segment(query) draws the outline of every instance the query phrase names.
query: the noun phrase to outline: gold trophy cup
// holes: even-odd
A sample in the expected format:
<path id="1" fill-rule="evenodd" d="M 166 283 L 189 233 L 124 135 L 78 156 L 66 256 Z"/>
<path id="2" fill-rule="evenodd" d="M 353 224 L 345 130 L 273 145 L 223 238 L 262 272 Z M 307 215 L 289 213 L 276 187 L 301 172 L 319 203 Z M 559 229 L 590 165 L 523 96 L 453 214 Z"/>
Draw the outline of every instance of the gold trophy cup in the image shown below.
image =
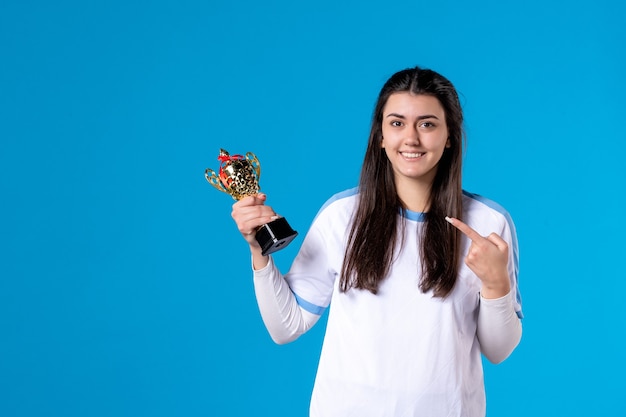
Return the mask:
<path id="1" fill-rule="evenodd" d="M 252 152 L 248 152 L 244 155 L 231 155 L 222 148 L 217 159 L 221 162 L 218 175 L 208 167 L 205 171 L 205 177 L 209 183 L 217 189 L 232 196 L 236 201 L 248 196 L 257 194 L 260 189 L 259 182 L 261 170 L 258 158 Z M 261 226 L 257 229 L 255 237 L 262 249 L 262 255 L 268 255 L 277 251 L 286 246 L 297 236 L 297 232 L 292 229 L 285 218 L 281 217 Z"/>

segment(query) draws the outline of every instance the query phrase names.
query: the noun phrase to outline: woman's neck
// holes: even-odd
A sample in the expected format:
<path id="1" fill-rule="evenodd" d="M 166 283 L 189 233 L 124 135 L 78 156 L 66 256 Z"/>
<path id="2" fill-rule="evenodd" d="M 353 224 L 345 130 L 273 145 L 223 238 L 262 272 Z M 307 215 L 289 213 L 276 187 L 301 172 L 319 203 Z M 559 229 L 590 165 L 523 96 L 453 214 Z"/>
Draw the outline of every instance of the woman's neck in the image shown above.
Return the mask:
<path id="1" fill-rule="evenodd" d="M 401 184 L 396 183 L 396 187 L 399 198 L 407 209 L 416 212 L 428 212 L 430 205 L 430 198 L 432 186 L 432 183 L 423 183 L 419 181 L 414 181 L 408 182 L 405 181 Z"/>

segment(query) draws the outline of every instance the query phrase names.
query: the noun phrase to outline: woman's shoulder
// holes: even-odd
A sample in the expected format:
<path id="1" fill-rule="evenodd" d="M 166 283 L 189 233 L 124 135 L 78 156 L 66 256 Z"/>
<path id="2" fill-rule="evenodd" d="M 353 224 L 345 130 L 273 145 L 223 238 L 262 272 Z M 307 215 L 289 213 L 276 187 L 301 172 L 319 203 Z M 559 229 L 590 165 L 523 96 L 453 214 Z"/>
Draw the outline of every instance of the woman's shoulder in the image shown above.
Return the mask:
<path id="1" fill-rule="evenodd" d="M 354 187 L 349 189 L 336 193 L 329 198 L 325 202 L 320 209 L 320 212 L 324 210 L 333 205 L 341 205 L 352 204 L 357 199 L 359 192 L 359 187 Z"/>
<path id="2" fill-rule="evenodd" d="M 497 225 L 502 225 L 507 224 L 513 228 L 513 221 L 508 211 L 499 203 L 491 199 L 478 194 L 473 193 L 463 190 L 464 222 L 478 230 L 483 227 L 490 229 Z"/>
<path id="3" fill-rule="evenodd" d="M 463 199 L 464 205 L 469 206 L 475 209 L 490 209 L 502 214 L 508 213 L 506 209 L 501 205 L 497 202 L 491 199 L 478 194 L 463 190 Z"/>
<path id="4" fill-rule="evenodd" d="M 316 218 L 323 216 L 329 216 L 327 215 L 335 216 L 340 213 L 343 213 L 351 216 L 354 210 L 355 204 L 358 199 L 359 191 L 358 187 L 354 187 L 337 193 L 328 198 L 318 211 Z"/>

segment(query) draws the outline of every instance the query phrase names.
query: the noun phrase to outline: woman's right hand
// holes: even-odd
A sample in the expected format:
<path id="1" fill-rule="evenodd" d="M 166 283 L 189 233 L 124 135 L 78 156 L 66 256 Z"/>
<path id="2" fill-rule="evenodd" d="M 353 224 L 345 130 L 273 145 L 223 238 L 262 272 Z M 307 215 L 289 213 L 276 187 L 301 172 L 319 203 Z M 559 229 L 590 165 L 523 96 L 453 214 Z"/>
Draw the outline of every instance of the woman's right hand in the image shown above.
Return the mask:
<path id="1" fill-rule="evenodd" d="M 271 207 L 265 205 L 266 195 L 261 193 L 255 195 L 245 197 L 233 204 L 231 215 L 235 222 L 239 231 L 252 248 L 261 249 L 255 238 L 256 232 L 259 226 L 279 218 Z"/>

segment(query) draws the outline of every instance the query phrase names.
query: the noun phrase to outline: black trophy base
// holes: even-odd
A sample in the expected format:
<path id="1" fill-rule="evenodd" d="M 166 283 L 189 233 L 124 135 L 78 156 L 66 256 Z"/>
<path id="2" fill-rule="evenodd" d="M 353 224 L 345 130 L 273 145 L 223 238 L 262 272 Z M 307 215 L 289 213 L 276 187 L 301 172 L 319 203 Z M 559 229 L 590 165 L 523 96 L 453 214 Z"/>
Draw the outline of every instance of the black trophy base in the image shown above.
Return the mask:
<path id="1" fill-rule="evenodd" d="M 275 252 L 285 247 L 299 234 L 291 228 L 285 218 L 281 217 L 260 227 L 256 233 L 256 239 L 262 249 L 262 253 L 264 256 Z"/>

